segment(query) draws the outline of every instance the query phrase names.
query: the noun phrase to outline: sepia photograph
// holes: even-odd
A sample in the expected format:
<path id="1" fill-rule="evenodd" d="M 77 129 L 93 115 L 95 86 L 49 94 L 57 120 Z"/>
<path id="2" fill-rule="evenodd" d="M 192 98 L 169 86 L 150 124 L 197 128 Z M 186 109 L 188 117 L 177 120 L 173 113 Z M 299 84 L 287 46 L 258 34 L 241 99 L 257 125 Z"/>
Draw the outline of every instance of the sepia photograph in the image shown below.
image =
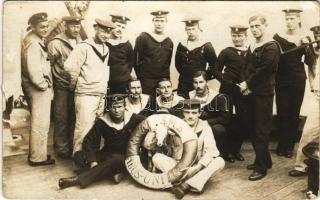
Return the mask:
<path id="1" fill-rule="evenodd" d="M 86 199 L 141 200 L 312 200 L 320 199 L 319 187 L 320 97 L 320 1 L 19 1 L 9 0 L 2 3 L 2 167 L 2 199 Z"/>

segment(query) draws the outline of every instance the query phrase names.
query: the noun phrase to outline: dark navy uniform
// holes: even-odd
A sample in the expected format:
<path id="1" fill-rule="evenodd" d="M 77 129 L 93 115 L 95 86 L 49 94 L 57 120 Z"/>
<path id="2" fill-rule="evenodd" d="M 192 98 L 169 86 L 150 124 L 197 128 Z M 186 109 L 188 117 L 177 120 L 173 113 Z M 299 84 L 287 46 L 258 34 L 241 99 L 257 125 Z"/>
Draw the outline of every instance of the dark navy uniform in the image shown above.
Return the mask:
<path id="1" fill-rule="evenodd" d="M 156 96 L 156 90 L 158 82 L 163 78 L 167 78 L 170 79 L 170 68 L 171 60 L 173 49 L 173 44 L 172 40 L 168 37 L 164 39 L 164 40 L 160 42 L 153 38 L 149 33 L 143 32 L 137 38 L 134 50 L 134 54 L 135 62 L 134 67 L 136 74 L 138 78 L 141 82 L 143 93 L 150 95 L 154 97 Z"/>
<path id="2" fill-rule="evenodd" d="M 130 135 L 135 128 L 139 123 L 145 119 L 145 117 L 138 115 L 134 114 L 130 117 L 128 121 L 124 121 L 125 124 L 123 128 L 119 130 L 114 126 L 109 114 L 105 114 L 104 116 L 98 119 L 93 127 L 90 131 L 85 137 L 82 144 L 82 150 L 75 153 L 74 159 L 76 164 L 84 170 L 78 176 L 78 180 L 79 184 L 82 188 L 86 187 L 95 181 L 106 177 L 114 175 L 115 173 L 124 172 L 125 168 L 124 162 L 127 145 Z M 102 149 L 100 151 L 100 141 L 103 137 L 105 142 Z M 98 162 L 98 165 L 92 168 L 89 167 L 89 164 L 93 162 Z M 125 120 L 127 116 L 128 118 L 129 113 L 125 114 Z"/>
<path id="3" fill-rule="evenodd" d="M 286 54 L 281 55 L 279 63 L 279 67 L 276 78 L 276 102 L 278 119 L 279 131 L 279 143 L 277 149 L 278 154 L 292 154 L 293 149 L 295 144 L 298 132 L 299 119 L 300 111 L 304 96 L 305 90 L 306 78 L 306 74 L 302 57 L 305 56 L 305 60 L 315 60 L 315 57 L 304 49 L 303 48 Z M 280 45 L 283 51 L 285 51 L 297 47 L 295 44 L 276 34 L 274 38 Z"/>
<path id="4" fill-rule="evenodd" d="M 132 69 L 134 61 L 133 47 L 129 41 L 125 42 L 114 45 L 111 43 L 107 42 L 106 44 L 108 47 L 110 51 L 109 60 L 110 71 L 109 86 L 110 91 L 109 89 L 110 94 L 117 94 L 115 93 L 125 94 L 126 92 L 126 88 Z"/>
<path id="5" fill-rule="evenodd" d="M 219 80 L 221 84 L 220 89 L 220 93 L 226 93 L 229 97 L 229 111 L 232 116 L 233 112 L 233 106 L 235 106 L 235 111 L 236 115 L 234 119 L 228 132 L 230 137 L 228 140 L 230 149 L 229 148 L 230 153 L 239 153 L 240 151 L 244 136 L 248 131 L 248 124 L 251 123 L 246 120 L 247 119 L 246 115 L 247 97 L 242 95 L 239 88 L 236 84 L 242 82 L 241 78 L 241 74 L 242 68 L 245 66 L 247 50 L 241 50 L 235 47 L 227 47 L 221 51 L 218 57 L 217 64 L 217 69 L 218 71 L 214 73 L 215 78 Z M 221 72 L 224 70 L 224 73 Z"/>
<path id="6" fill-rule="evenodd" d="M 209 68 L 213 67 L 215 65 L 217 58 L 216 53 L 210 41 L 198 47 L 190 50 L 180 42 L 178 46 L 175 58 L 175 64 L 176 68 L 180 75 L 179 78 L 178 90 L 178 94 L 187 98 L 190 91 L 193 90 L 192 78 L 195 72 L 200 71 L 207 71 L 207 73 L 210 76 Z M 208 63 L 208 68 L 207 66 Z"/>
<path id="7" fill-rule="evenodd" d="M 110 53 L 109 57 L 110 75 L 108 84 L 109 88 L 109 94 L 126 94 L 126 87 L 132 70 L 134 59 L 133 48 L 130 42 L 122 39 L 122 30 L 130 19 L 126 16 L 111 14 L 111 20 L 116 26 L 121 25 L 122 28 L 114 30 L 117 32 L 121 33 L 121 34 L 112 34 L 113 37 L 105 44 L 108 46 Z"/>
<path id="8" fill-rule="evenodd" d="M 273 101 L 275 82 L 275 77 L 278 66 L 280 51 L 278 44 L 274 41 L 270 41 L 252 50 L 249 47 L 248 51 L 246 64 L 243 70 L 243 77 L 252 93 L 249 97 L 248 110 L 247 116 L 252 123 L 251 129 L 253 146 L 256 156 L 254 163 L 256 172 L 262 173 L 266 173 L 267 169 L 273 165 L 268 147 L 269 143 L 269 137 L 271 132 L 272 122 Z"/>

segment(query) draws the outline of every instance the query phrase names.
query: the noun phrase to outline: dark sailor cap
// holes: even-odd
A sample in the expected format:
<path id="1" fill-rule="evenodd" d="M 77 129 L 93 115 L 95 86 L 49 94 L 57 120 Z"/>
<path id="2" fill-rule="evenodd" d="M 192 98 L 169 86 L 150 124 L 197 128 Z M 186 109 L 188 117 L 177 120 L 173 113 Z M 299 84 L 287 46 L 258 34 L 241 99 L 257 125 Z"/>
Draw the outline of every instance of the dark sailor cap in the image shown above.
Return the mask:
<path id="1" fill-rule="evenodd" d="M 45 12 L 39 12 L 41 13 L 37 13 L 31 16 L 28 21 L 28 25 L 35 25 L 41 22 L 48 21 L 47 17 L 48 17 L 47 13 Z"/>
<path id="2" fill-rule="evenodd" d="M 128 96 L 125 94 L 113 94 L 111 95 L 110 95 L 106 97 L 107 99 L 107 101 L 108 107 L 120 104 L 125 104 L 125 98 Z"/>
<path id="3" fill-rule="evenodd" d="M 127 24 L 127 21 L 131 21 L 128 17 L 116 14 L 112 14 L 110 15 L 112 19 L 110 20 L 113 22 L 118 22 L 123 24 Z"/>
<path id="4" fill-rule="evenodd" d="M 199 21 L 203 20 L 201 18 L 193 17 L 189 17 L 191 18 L 186 18 L 183 20 L 181 21 L 183 22 L 187 25 L 185 26 L 193 26 L 199 24 Z"/>
<path id="5" fill-rule="evenodd" d="M 298 8 L 286 8 L 288 9 L 283 9 L 282 12 L 283 12 L 287 15 L 288 14 L 298 14 L 299 15 L 302 11 L 303 13 L 303 10 Z"/>
<path id="6" fill-rule="evenodd" d="M 158 11 L 154 11 L 150 13 L 152 15 L 156 17 L 157 18 L 161 18 L 166 17 L 167 14 L 169 14 L 169 11 L 161 10 L 156 10 Z"/>
<path id="7" fill-rule="evenodd" d="M 62 18 L 62 20 L 69 24 L 80 24 L 81 22 L 81 20 L 84 20 L 80 17 L 76 16 L 66 16 Z"/>
<path id="8" fill-rule="evenodd" d="M 248 28 L 248 27 L 241 25 L 232 25 L 231 27 L 230 25 L 231 33 L 233 33 L 237 34 L 242 33 L 246 33 L 246 32 Z"/>
<path id="9" fill-rule="evenodd" d="M 320 34 L 320 26 L 315 26 L 309 29 L 311 30 L 314 34 Z"/>
<path id="10" fill-rule="evenodd" d="M 197 99 L 184 99 L 186 100 L 181 100 L 179 103 L 179 108 L 186 109 L 200 109 L 201 107 L 201 101 Z"/>

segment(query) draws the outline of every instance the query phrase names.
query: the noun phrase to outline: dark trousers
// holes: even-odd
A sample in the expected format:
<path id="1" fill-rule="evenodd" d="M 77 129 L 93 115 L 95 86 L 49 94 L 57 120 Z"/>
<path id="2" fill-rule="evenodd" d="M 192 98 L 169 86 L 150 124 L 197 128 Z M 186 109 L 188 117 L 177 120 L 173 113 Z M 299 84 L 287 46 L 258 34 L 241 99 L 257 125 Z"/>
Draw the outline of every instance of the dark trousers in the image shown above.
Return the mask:
<path id="1" fill-rule="evenodd" d="M 254 163 L 256 167 L 255 170 L 261 173 L 266 172 L 267 168 L 272 168 L 272 163 L 271 156 L 269 150 L 269 139 L 271 131 L 272 125 L 273 98 L 273 96 L 252 96 L 248 98 L 250 107 L 249 105 L 250 110 L 248 110 L 248 114 L 251 119 L 250 120 L 252 125 L 252 129 L 251 134 L 252 142 L 256 157 Z"/>
<path id="2" fill-rule="evenodd" d="M 210 124 L 210 119 L 208 119 L 208 123 L 209 123 L 213 132 L 216 143 L 216 145 L 221 155 L 226 155 L 228 146 L 227 147 L 226 141 L 227 137 L 226 133 L 226 129 L 224 125 L 220 124 Z"/>
<path id="3" fill-rule="evenodd" d="M 109 94 L 107 95 L 118 94 L 125 94 L 128 92 L 126 91 L 128 82 L 126 81 L 123 82 L 110 82 L 108 83 L 109 89 Z"/>
<path id="4" fill-rule="evenodd" d="M 54 98 L 53 102 L 54 106 L 53 105 L 54 111 L 54 149 L 57 154 L 72 154 L 73 136 L 75 124 L 75 118 L 74 97 L 74 93 L 64 89 L 54 88 Z"/>
<path id="5" fill-rule="evenodd" d="M 77 151 L 74 157 L 75 164 L 82 169 L 82 170 L 78 176 L 79 184 L 81 188 L 84 188 L 88 186 L 92 183 L 96 181 L 102 180 L 106 178 L 110 177 L 117 173 L 124 172 L 125 172 L 125 158 L 124 154 L 101 152 L 97 152 L 98 165 L 92 168 L 89 167 L 89 164 L 83 151 Z"/>
<path id="6" fill-rule="evenodd" d="M 305 81 L 289 85 L 276 85 L 276 101 L 279 132 L 279 141 L 277 151 L 283 152 L 292 151 L 294 148 L 295 141 L 298 134 L 299 119 L 300 111 L 304 96 L 305 90 Z"/>
<path id="7" fill-rule="evenodd" d="M 239 87 L 233 85 L 227 84 L 222 84 L 220 88 L 220 93 L 228 94 L 229 98 L 229 103 L 228 101 L 230 116 L 233 116 L 233 105 L 235 108 L 235 114 L 231 121 L 231 122 L 227 128 L 227 139 L 226 144 L 228 153 L 239 153 L 244 139 L 250 135 L 250 125 L 251 121 L 249 121 L 248 114 L 248 108 L 249 104 L 247 96 L 243 96 L 241 92 Z"/>

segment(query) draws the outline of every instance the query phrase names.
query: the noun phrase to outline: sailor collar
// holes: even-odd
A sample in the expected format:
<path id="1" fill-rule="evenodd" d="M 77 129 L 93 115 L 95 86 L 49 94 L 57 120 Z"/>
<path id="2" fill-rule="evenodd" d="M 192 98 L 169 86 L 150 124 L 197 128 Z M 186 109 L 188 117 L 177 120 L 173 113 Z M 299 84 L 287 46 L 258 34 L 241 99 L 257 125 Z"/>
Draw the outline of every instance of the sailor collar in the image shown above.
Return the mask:
<path id="1" fill-rule="evenodd" d="M 231 48 L 235 49 L 237 51 L 247 51 L 248 50 L 248 46 L 247 45 L 242 47 L 238 47 L 232 46 Z"/>
<path id="2" fill-rule="evenodd" d="M 303 34 L 301 30 L 296 34 L 294 35 L 290 35 L 285 32 L 284 32 L 280 34 L 278 34 L 278 36 L 286 40 L 291 43 L 296 44 L 294 45 L 299 46 L 301 45 L 300 42 L 302 38 L 306 37 L 307 36 Z"/>
<path id="3" fill-rule="evenodd" d="M 190 41 L 187 39 L 186 39 L 182 41 L 181 44 L 182 45 L 185 47 L 190 51 L 203 46 L 208 42 L 203 40 L 204 39 L 200 39 L 196 41 Z"/>
<path id="4" fill-rule="evenodd" d="M 162 108 L 168 108 L 168 109 L 173 107 L 177 105 L 179 102 L 179 101 L 183 100 L 183 98 L 174 93 L 173 94 L 173 98 L 171 102 L 164 103 L 161 99 L 161 95 L 156 98 L 156 102 L 159 107 Z M 170 103 L 170 107 L 166 106 Z"/>
<path id="5" fill-rule="evenodd" d="M 91 47 L 94 52 L 103 63 L 109 60 L 105 58 L 107 58 L 109 53 L 109 49 L 105 43 L 100 44 L 96 44 L 93 39 L 94 38 L 90 38 L 86 40 L 81 43 L 85 43 L 90 46 L 91 46 Z M 104 50 L 105 49 L 106 52 L 102 52 L 106 54 L 102 55 L 100 51 L 96 47 L 101 48 L 101 44 Z"/>
<path id="6" fill-rule="evenodd" d="M 122 127 L 118 127 L 117 128 L 116 123 L 113 122 L 110 116 L 109 112 L 104 113 L 100 118 L 99 116 L 99 119 L 106 123 L 108 126 L 113 128 L 117 130 L 119 130 L 123 129 L 126 124 L 130 121 L 131 117 L 134 114 L 131 112 L 125 111 L 124 114 L 124 118 L 123 125 Z"/>
<path id="7" fill-rule="evenodd" d="M 53 40 L 56 39 L 60 40 L 66 43 L 69 47 L 69 48 L 73 49 L 75 47 L 73 43 L 71 42 L 70 41 L 70 37 L 69 39 L 65 32 L 64 32 L 60 34 L 58 34 L 55 38 L 54 36 Z M 78 38 L 74 39 L 76 42 L 77 45 L 81 40 L 81 38 L 80 37 L 76 37 Z"/>
<path id="8" fill-rule="evenodd" d="M 126 104 L 126 108 L 127 110 L 132 112 L 136 114 L 137 114 L 145 108 L 148 103 L 149 99 L 149 95 L 141 94 L 140 97 L 141 97 L 140 100 L 140 104 L 137 104 L 142 106 L 140 107 L 142 108 L 138 108 L 137 105 L 135 105 L 130 102 L 129 97 L 126 97 L 125 100 Z M 138 109 L 140 110 L 137 110 Z"/>
<path id="9" fill-rule="evenodd" d="M 122 39 L 110 39 L 106 42 L 112 45 L 113 46 L 115 46 L 121 44 L 126 43 L 130 40 L 126 39 L 120 38 Z"/>
<path id="10" fill-rule="evenodd" d="M 209 89 L 208 92 L 207 96 L 203 97 L 197 97 L 196 95 L 196 91 L 194 90 L 190 91 L 189 94 L 190 99 L 197 99 L 203 101 L 203 100 L 206 102 L 202 103 L 201 102 L 201 107 L 203 107 L 211 102 L 219 93 L 218 91 L 217 93 L 217 91 L 210 88 L 207 89 Z"/>
<path id="11" fill-rule="evenodd" d="M 147 31 L 149 32 L 145 32 L 156 41 L 160 43 L 167 39 L 168 37 L 164 31 L 163 34 L 159 35 L 160 34 L 156 34 L 152 31 Z"/>

